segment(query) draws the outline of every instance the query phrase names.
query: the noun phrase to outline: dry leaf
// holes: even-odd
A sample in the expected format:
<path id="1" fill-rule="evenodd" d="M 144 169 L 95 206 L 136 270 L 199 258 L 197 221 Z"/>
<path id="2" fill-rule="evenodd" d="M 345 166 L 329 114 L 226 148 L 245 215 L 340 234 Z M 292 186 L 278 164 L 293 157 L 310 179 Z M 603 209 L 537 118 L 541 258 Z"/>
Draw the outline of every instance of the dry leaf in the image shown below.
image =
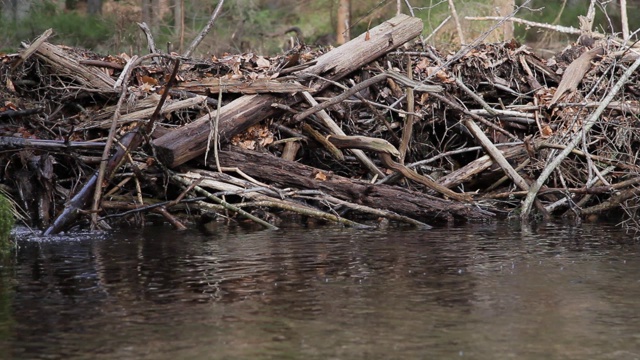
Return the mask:
<path id="1" fill-rule="evenodd" d="M 142 77 L 141 75 L 141 80 L 144 84 L 157 85 L 158 82 L 157 79 L 154 78 L 149 76 L 143 75 Z"/>
<path id="2" fill-rule="evenodd" d="M 12 81 L 8 78 L 7 79 L 6 84 L 6 88 L 11 92 L 16 92 L 15 87 Z"/>
<path id="3" fill-rule="evenodd" d="M 321 171 L 319 171 L 319 172 L 315 174 L 314 179 L 317 180 L 322 181 L 326 181 L 327 179 L 327 175 Z"/>
<path id="4" fill-rule="evenodd" d="M 369 41 L 370 39 L 370 34 L 368 30 L 365 35 L 365 41 Z"/>
<path id="5" fill-rule="evenodd" d="M 256 61 L 257 66 L 260 68 L 268 68 L 271 66 L 270 62 L 263 57 L 264 56 L 259 56 L 257 60 Z"/>

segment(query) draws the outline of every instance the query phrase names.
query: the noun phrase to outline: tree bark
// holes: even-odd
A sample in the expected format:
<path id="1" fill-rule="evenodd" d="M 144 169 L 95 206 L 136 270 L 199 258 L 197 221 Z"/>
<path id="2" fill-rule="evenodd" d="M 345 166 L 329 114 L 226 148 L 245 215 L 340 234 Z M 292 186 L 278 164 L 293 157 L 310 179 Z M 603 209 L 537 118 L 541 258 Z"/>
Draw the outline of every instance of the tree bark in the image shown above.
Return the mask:
<path id="1" fill-rule="evenodd" d="M 151 0 L 141 0 L 141 10 L 142 22 L 146 23 L 150 25 L 151 25 L 152 17 L 152 7 Z"/>
<path id="2" fill-rule="evenodd" d="M 341 45 L 349 41 L 350 39 L 349 29 L 350 25 L 350 0 L 340 0 L 337 16 L 336 39 L 337 44 Z"/>
<path id="3" fill-rule="evenodd" d="M 507 16 L 511 14 L 514 10 L 515 6 L 515 0 L 497 0 L 496 6 L 498 7 L 501 16 Z M 514 27 L 513 22 L 509 21 L 505 21 L 502 26 L 503 26 L 503 41 L 510 41 L 514 36 Z"/>
<path id="4" fill-rule="evenodd" d="M 174 29 L 175 33 L 179 38 L 177 49 L 175 49 L 178 53 L 182 53 L 183 48 L 184 44 L 184 0 L 174 0 L 173 8 L 174 24 Z"/>

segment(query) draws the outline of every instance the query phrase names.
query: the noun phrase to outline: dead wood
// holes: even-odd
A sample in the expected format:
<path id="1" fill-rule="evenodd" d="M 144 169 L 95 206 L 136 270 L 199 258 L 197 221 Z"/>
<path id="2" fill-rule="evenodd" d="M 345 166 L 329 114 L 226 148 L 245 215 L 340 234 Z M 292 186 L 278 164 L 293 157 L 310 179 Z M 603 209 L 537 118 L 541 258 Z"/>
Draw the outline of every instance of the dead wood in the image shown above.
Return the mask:
<path id="1" fill-rule="evenodd" d="M 290 162 L 273 156 L 269 154 L 263 154 L 238 148 L 234 148 L 227 151 L 220 151 L 220 161 L 226 166 L 238 167 L 251 176 L 276 184 L 281 187 L 291 187 L 320 190 L 325 193 L 343 200 L 393 212 L 398 214 L 423 221 L 429 220 L 448 221 L 471 219 L 477 220 L 490 218 L 491 214 L 478 208 L 441 199 L 419 192 L 387 185 L 376 185 L 335 175 L 324 181 L 314 179 L 315 175 L 324 171 L 294 162 Z"/>
<path id="2" fill-rule="evenodd" d="M 121 146 L 117 148 L 116 152 L 107 160 L 103 158 L 101 166 L 87 182 L 78 194 L 77 194 L 65 205 L 65 209 L 56 219 L 51 226 L 45 230 L 44 235 L 54 235 L 66 229 L 71 226 L 76 217 L 89 203 L 90 197 L 98 192 L 102 185 L 102 181 L 105 179 L 109 180 L 127 155 L 132 151 L 138 148 L 144 139 L 144 134 L 149 133 L 161 114 L 160 110 L 166 99 L 179 67 L 179 61 L 176 61 L 172 75 L 169 79 L 166 88 L 150 121 L 146 124 L 140 124 L 138 128 L 126 134 L 120 141 Z M 108 148 L 108 144 L 104 147 Z"/>
<path id="3" fill-rule="evenodd" d="M 321 75 L 331 80 L 337 80 L 380 56 L 400 46 L 418 35 L 422 31 L 423 25 L 419 19 L 409 17 L 405 15 L 400 15 L 370 30 L 369 40 L 364 34 L 318 58 L 316 65 L 306 69 L 299 74 L 301 78 L 311 78 L 311 75 Z M 202 154 L 206 151 L 207 138 L 210 127 L 209 123 L 211 116 L 207 115 L 176 131 L 155 140 L 154 144 L 161 160 L 169 167 L 175 167 Z M 249 95 L 240 98 L 221 108 L 219 128 L 221 141 L 229 141 L 231 137 L 275 113 L 270 104 L 285 102 L 288 106 L 298 102 L 298 98 L 290 98 L 284 101 L 274 96 L 264 96 Z M 314 91 L 320 91 L 331 84 L 326 81 L 318 81 L 310 86 Z"/>
<path id="4" fill-rule="evenodd" d="M 424 45 L 408 45 L 403 51 L 389 52 L 419 34 L 423 24 L 417 19 L 400 15 L 340 47 L 329 51 L 299 46 L 289 54 L 270 57 L 249 53 L 199 59 L 183 58 L 175 88 L 167 90 L 171 57 L 163 54 L 103 56 L 84 50 L 49 44 L 42 39 L 33 43 L 25 53 L 1 56 L 0 117 L 6 120 L 0 126 L 0 177 L 20 195 L 36 225 L 47 227 L 49 219 L 59 215 L 46 231 L 51 234 L 75 225 L 79 214 L 85 214 L 92 188 L 97 206 L 89 214 L 106 225 L 134 211 L 161 218 L 179 228 L 186 225 L 177 199 L 161 206 L 144 205 L 200 194 L 195 211 L 221 211 L 231 218 L 249 218 L 267 228 L 276 228 L 280 217 L 293 213 L 351 226 L 369 225 L 379 217 L 426 228 L 426 222 L 484 220 L 498 211 L 508 214 L 528 209 L 530 198 L 542 214 L 555 216 L 610 213 L 620 208 L 628 217 L 636 216 L 638 195 L 634 188 L 640 163 L 636 154 L 640 139 L 635 113 L 640 102 L 639 74 L 624 71 L 629 59 L 637 60 L 632 48 L 596 42 L 591 48 L 575 44 L 550 59 L 543 59 L 518 43 L 482 44 L 480 38 L 451 56 Z M 202 162 L 193 162 L 188 174 L 203 173 L 204 181 L 185 175 L 184 163 L 210 151 L 218 163 L 216 173 L 200 169 Z M 102 181 L 94 174 L 101 162 L 96 151 L 107 147 L 109 157 Z M 219 145 L 237 145 L 215 156 Z M 111 150 L 104 139 L 120 139 Z M 143 134 L 155 139 L 150 145 L 143 142 Z M 180 166 L 181 177 L 169 170 Z M 98 204 L 118 204 L 107 210 Z M 235 174 L 221 174 L 235 166 Z M 525 207 L 519 202 L 526 193 Z"/>

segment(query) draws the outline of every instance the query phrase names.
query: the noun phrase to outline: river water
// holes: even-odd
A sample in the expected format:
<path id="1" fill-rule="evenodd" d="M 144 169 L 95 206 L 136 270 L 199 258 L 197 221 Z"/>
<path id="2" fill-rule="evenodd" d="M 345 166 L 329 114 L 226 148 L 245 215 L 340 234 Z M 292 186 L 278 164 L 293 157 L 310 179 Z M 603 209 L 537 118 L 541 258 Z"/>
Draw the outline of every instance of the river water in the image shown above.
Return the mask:
<path id="1" fill-rule="evenodd" d="M 494 223 L 424 231 L 397 229 L 365 231 L 333 227 L 291 228 L 274 232 L 224 228 L 179 233 L 165 227 L 46 239 L 22 235 L 15 258 L 4 262 L 0 272 L 0 352 L 2 359 L 470 359 L 640 359 L 640 247 L 635 239 L 618 228 L 603 224 L 576 226 L 552 223 L 522 229 L 518 224 Z"/>

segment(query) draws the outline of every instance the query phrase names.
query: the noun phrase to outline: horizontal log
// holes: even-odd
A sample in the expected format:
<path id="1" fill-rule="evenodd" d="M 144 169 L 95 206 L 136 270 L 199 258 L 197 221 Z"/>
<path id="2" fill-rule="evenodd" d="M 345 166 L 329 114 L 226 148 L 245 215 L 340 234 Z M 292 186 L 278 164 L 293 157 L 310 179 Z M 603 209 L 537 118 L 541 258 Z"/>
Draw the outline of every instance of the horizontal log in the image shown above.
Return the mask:
<path id="1" fill-rule="evenodd" d="M 384 54 L 397 48 L 420 34 L 424 25 L 419 18 L 415 18 L 404 15 L 398 15 L 343 45 L 319 57 L 316 64 L 300 73 L 301 77 L 313 75 L 320 75 L 332 80 L 336 80 L 359 68 Z M 154 144 L 159 158 L 167 166 L 174 167 L 205 153 L 211 128 L 210 119 L 216 115 L 214 111 L 211 116 L 206 115 L 187 125 L 173 131 L 155 140 Z M 291 97 L 283 98 L 272 95 L 245 95 L 228 104 L 221 108 L 219 128 L 221 141 L 227 141 L 236 134 L 274 114 L 276 110 L 270 104 L 278 102 L 285 102 L 289 105 L 293 104 L 299 100 Z M 318 81 L 311 86 L 315 91 L 319 91 L 329 86 L 330 82 Z"/>
<path id="2" fill-rule="evenodd" d="M 325 181 L 316 180 L 315 174 L 323 171 L 300 163 L 283 159 L 270 154 L 265 154 L 234 147 L 230 150 L 219 152 L 220 163 L 226 167 L 236 167 L 252 177 L 264 180 L 283 188 L 291 188 L 320 190 L 327 194 L 344 200 L 378 209 L 383 209 L 421 221 L 430 220 L 446 221 L 455 220 L 479 220 L 488 218 L 492 215 L 476 206 L 441 199 L 419 192 L 395 186 L 375 184 L 351 179 L 333 174 Z M 212 162 L 211 167 L 216 167 Z"/>

